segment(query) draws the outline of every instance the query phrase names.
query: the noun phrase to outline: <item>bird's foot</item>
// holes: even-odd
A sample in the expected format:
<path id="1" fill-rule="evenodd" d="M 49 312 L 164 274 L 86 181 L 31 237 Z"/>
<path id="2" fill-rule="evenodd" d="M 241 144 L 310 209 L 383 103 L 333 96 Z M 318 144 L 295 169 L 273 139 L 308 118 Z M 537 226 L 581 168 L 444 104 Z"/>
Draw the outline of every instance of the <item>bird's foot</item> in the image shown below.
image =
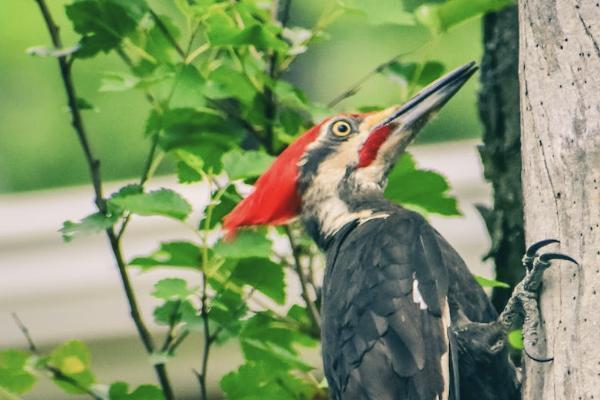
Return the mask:
<path id="1" fill-rule="evenodd" d="M 578 264 L 575 260 L 569 256 L 561 253 L 544 253 L 538 255 L 538 251 L 543 247 L 560 241 L 553 239 L 539 241 L 535 243 L 528 248 L 523 258 L 523 265 L 526 271 L 526 274 L 522 281 L 516 286 L 505 308 L 497 320 L 503 327 L 506 332 L 510 329 L 515 321 L 517 316 L 523 316 L 523 341 L 525 354 L 534 361 L 543 362 L 548 362 L 553 360 L 553 358 L 538 355 L 535 348 L 539 342 L 541 323 L 538 302 L 538 294 L 542 281 L 544 271 L 551 266 L 552 260 L 563 260 L 572 262 Z"/>

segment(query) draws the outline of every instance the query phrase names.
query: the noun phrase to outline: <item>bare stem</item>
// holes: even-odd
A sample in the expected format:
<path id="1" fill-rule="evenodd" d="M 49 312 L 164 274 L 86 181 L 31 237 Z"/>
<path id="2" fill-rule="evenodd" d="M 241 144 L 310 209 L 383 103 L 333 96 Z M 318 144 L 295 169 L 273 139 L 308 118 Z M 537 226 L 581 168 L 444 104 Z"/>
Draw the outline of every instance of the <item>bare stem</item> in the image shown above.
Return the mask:
<path id="1" fill-rule="evenodd" d="M 303 270 L 298 249 L 295 243 L 295 240 L 288 224 L 283 227 L 288 238 L 292 249 L 292 253 L 294 260 L 294 267 L 300 281 L 302 293 L 301 294 L 306 304 L 309 318 L 311 321 L 313 333 L 318 334 L 320 331 L 321 326 L 320 321 L 320 316 L 315 304 L 310 298 L 306 277 Z"/>
<path id="2" fill-rule="evenodd" d="M 82 147 L 88 166 L 95 194 L 95 203 L 99 211 L 104 214 L 107 212 L 107 205 L 102 193 L 102 182 L 100 172 L 100 162 L 93 155 L 77 100 L 76 90 L 73 82 L 71 70 L 72 63 L 64 56 L 59 56 L 58 60 L 60 72 L 67 98 L 72 120 L 71 122 Z M 111 226 L 106 231 L 121 279 L 123 288 L 130 308 L 130 313 L 142 342 L 148 354 L 153 354 L 155 347 L 153 340 L 141 316 L 135 295 L 126 270 L 126 264 L 122 256 L 119 238 Z M 54 47 L 58 49 L 62 48 L 58 25 L 56 25 L 44 0 L 35 0 L 39 7 L 50 35 Z M 154 368 L 164 394 L 167 400 L 173 400 L 174 396 L 164 364 L 155 364 Z"/>
<path id="3" fill-rule="evenodd" d="M 363 84 L 374 76 L 379 73 L 387 66 L 391 64 L 401 57 L 414 52 L 418 50 L 427 44 L 427 42 L 425 42 L 416 47 L 415 49 L 397 54 L 385 61 L 379 64 L 369 71 L 362 77 L 349 87 L 341 93 L 334 97 L 327 103 L 327 107 L 331 108 L 335 106 L 344 100 L 355 95 L 361 88 Z"/>
<path id="4" fill-rule="evenodd" d="M 204 335 L 204 347 L 203 351 L 200 371 L 196 374 L 200 385 L 201 393 L 201 400 L 208 400 L 206 379 L 209 354 L 212 342 L 212 338 L 210 334 L 210 330 L 207 306 L 207 292 L 206 275 L 203 274 L 201 302 L 201 317 L 203 321 Z"/>

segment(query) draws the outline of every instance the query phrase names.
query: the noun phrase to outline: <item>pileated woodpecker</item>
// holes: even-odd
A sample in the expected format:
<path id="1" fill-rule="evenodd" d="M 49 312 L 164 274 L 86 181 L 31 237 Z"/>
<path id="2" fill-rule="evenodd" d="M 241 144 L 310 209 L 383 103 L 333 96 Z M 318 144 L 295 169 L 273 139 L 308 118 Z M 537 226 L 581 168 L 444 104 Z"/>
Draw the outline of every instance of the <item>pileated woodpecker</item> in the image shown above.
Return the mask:
<path id="1" fill-rule="evenodd" d="M 534 346 L 537 339 L 537 294 L 543 272 L 552 259 L 573 259 L 554 252 L 537 257 L 536 251 L 553 240 L 535 243 L 523 259 L 528 274 L 515 290 L 506 310 L 499 316 L 457 252 L 422 216 L 389 201 L 383 195 L 387 175 L 397 159 L 432 114 L 443 106 L 477 70 L 475 63 L 470 63 L 451 72 L 427 87 L 405 104 L 369 114 L 343 114 L 325 120 L 302 135 L 283 152 L 257 181 L 254 192 L 240 203 L 224 220 L 224 227 L 231 232 L 245 226 L 285 223 L 299 215 L 307 232 L 327 255 L 322 294 L 322 351 L 324 370 L 332 399 L 413 400 L 510 400 L 519 398 L 519 380 L 506 348 L 506 334 L 516 317 L 526 312 L 526 345 Z"/>

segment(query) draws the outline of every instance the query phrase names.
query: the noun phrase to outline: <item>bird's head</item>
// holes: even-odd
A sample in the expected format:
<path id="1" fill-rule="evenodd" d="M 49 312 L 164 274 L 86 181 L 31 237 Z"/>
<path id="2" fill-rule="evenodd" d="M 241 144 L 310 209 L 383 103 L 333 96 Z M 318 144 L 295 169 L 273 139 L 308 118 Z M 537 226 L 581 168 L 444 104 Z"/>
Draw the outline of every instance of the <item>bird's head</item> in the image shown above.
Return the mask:
<path id="1" fill-rule="evenodd" d="M 471 62 L 449 73 L 431 84 L 403 105 L 390 107 L 382 111 L 364 114 L 342 114 L 326 119 L 306 132 L 281 153 L 266 172 L 257 180 L 254 191 L 238 205 L 224 220 L 224 228 L 231 233 L 243 226 L 283 224 L 300 214 L 309 233 L 320 243 L 331 237 L 342 227 L 353 220 L 371 218 L 382 214 L 389 205 L 382 196 L 388 173 L 398 158 L 431 116 L 445 104 L 477 70 L 475 63 Z"/>

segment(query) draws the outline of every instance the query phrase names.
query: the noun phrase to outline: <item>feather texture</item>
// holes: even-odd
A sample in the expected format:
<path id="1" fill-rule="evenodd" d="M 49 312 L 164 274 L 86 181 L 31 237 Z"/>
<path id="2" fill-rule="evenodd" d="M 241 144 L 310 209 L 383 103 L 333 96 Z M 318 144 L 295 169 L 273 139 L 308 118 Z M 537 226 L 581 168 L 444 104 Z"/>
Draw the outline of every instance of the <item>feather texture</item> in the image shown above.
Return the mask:
<path id="1" fill-rule="evenodd" d="M 244 226 L 263 225 L 275 225 L 284 224 L 299 214 L 301 204 L 300 197 L 297 190 L 298 164 L 305 151 L 307 146 L 317 138 L 323 122 L 305 133 L 283 151 L 264 174 L 257 180 L 253 192 L 236 206 L 233 211 L 224 218 L 224 227 L 231 236 L 237 229 Z"/>

